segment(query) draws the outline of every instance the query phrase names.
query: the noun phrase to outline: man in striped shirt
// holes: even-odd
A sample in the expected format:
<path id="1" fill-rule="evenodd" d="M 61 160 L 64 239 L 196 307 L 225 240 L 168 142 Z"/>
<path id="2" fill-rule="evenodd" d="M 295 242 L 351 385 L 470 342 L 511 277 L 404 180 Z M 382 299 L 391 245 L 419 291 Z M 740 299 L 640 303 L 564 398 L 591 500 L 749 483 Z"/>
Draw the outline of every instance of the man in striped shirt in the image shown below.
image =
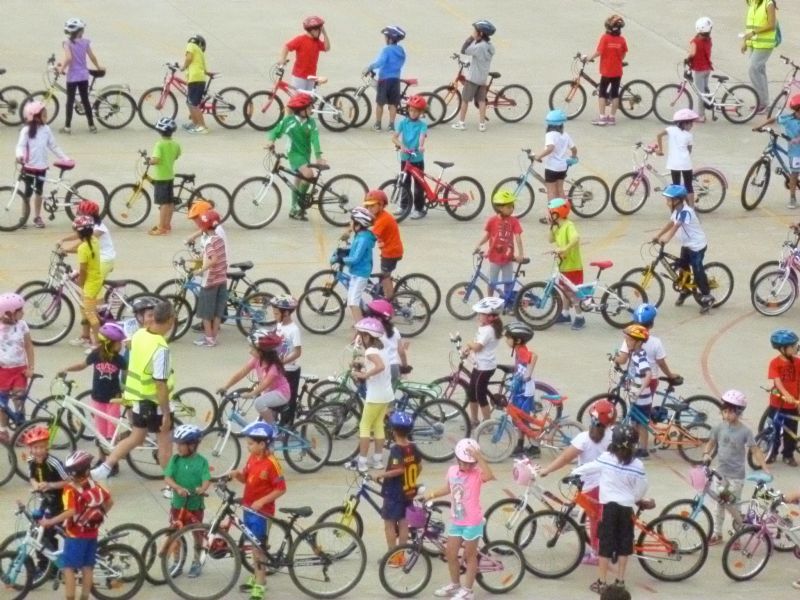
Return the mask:
<path id="1" fill-rule="evenodd" d="M 227 301 L 227 273 L 228 263 L 225 242 L 215 231 L 221 220 L 220 215 L 215 211 L 211 210 L 197 217 L 196 222 L 206 237 L 204 244 L 202 265 L 198 271 L 202 276 L 202 289 L 198 297 L 197 308 L 197 315 L 203 322 L 204 336 L 195 341 L 195 345 L 205 347 L 215 347 Z"/>

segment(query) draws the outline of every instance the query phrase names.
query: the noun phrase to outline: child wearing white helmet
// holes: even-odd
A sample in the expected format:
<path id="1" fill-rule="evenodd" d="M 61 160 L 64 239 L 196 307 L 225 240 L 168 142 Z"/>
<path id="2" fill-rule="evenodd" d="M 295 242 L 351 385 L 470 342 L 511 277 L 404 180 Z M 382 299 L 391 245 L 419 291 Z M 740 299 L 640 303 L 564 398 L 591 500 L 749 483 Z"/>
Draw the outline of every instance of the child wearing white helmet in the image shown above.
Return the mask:
<path id="1" fill-rule="evenodd" d="M 489 401 L 488 384 L 497 367 L 496 349 L 503 332 L 503 325 L 500 316 L 504 306 L 504 300 L 498 297 L 491 296 L 482 299 L 471 308 L 477 315 L 479 326 L 474 341 L 466 343 L 462 351 L 463 358 L 473 353 L 474 366 L 471 372 L 467 393 L 469 404 L 469 411 L 472 428 L 478 425 L 478 406 L 484 421 L 490 419 L 491 407 Z"/>
<path id="2" fill-rule="evenodd" d="M 34 350 L 27 323 L 23 319 L 24 299 L 16 293 L 0 293 L 0 401 L 11 399 L 17 412 L 22 409 L 28 379 L 34 374 Z M 8 427 L 8 414 L 0 409 L 0 442 L 8 442 L 10 434 Z"/>
<path id="3" fill-rule="evenodd" d="M 370 228 L 374 222 L 373 214 L 365 207 L 357 206 L 351 210 L 351 223 L 353 234 L 352 241 L 349 252 L 343 261 L 350 275 L 350 279 L 348 287 L 347 304 L 351 311 L 355 324 L 363 318 L 361 307 L 364 291 L 373 270 L 373 251 L 377 242 L 377 238 L 372 232 Z"/>
<path id="4" fill-rule="evenodd" d="M 709 17 L 700 17 L 695 24 L 696 35 L 690 42 L 686 63 L 692 71 L 694 82 L 699 92 L 705 95 L 709 93 L 708 83 L 710 75 L 714 68 L 711 59 L 712 46 L 711 33 L 714 24 Z M 699 116 L 698 122 L 705 122 L 705 109 L 710 107 L 702 96 L 698 94 L 696 99 Z"/>
<path id="5" fill-rule="evenodd" d="M 690 207 L 694 207 L 695 198 L 693 188 L 693 171 L 691 155 L 693 148 L 693 136 L 691 132 L 694 122 L 700 118 L 696 112 L 689 108 L 684 108 L 675 112 L 673 116 L 673 124 L 661 131 L 656 137 L 657 148 L 656 154 L 663 157 L 663 139 L 666 135 L 668 142 L 668 152 L 666 166 L 670 171 L 673 184 L 683 184 L 688 193 L 686 200 Z"/>

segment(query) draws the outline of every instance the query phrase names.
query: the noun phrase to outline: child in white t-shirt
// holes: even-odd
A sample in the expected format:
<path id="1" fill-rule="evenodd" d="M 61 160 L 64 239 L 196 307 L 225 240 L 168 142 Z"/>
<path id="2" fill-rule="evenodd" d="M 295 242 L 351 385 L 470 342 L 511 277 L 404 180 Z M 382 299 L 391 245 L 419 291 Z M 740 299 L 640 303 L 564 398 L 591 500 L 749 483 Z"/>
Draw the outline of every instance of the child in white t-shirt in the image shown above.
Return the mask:
<path id="1" fill-rule="evenodd" d="M 568 168 L 578 162 L 577 155 L 577 148 L 569 134 L 564 132 L 564 125 L 568 119 L 561 109 L 550 110 L 546 117 L 546 124 L 545 147 L 535 156 L 539 162 L 543 162 L 545 169 L 544 173 L 546 193 L 548 201 L 557 198 L 566 198 L 564 183 Z M 544 215 L 546 223 L 549 215 Z"/>
<path id="2" fill-rule="evenodd" d="M 297 361 L 302 353 L 302 341 L 299 327 L 293 320 L 293 313 L 297 306 L 297 300 L 289 295 L 280 295 L 274 297 L 271 302 L 273 309 L 273 314 L 277 323 L 276 328 L 277 333 L 283 337 L 283 344 L 279 352 L 284 368 L 286 378 L 289 383 L 291 394 L 290 404 L 293 408 L 287 419 L 293 416 L 296 405 L 300 380 L 301 368 Z"/>
<path id="3" fill-rule="evenodd" d="M 663 156 L 663 139 L 666 135 L 668 142 L 668 152 L 666 166 L 670 171 L 673 184 L 681 184 L 681 179 L 688 193 L 687 202 L 690 207 L 694 207 L 695 198 L 693 188 L 693 171 L 691 154 L 693 147 L 693 137 L 691 130 L 695 121 L 699 119 L 699 115 L 690 109 L 680 109 L 673 116 L 673 124 L 667 127 L 657 135 L 657 156 Z"/>
<path id="4" fill-rule="evenodd" d="M 484 421 L 490 418 L 491 408 L 488 397 L 488 384 L 497 366 L 496 351 L 499 341 L 502 336 L 503 326 L 499 315 L 502 310 L 504 303 L 503 299 L 496 297 L 486 297 L 472 307 L 477 316 L 479 327 L 474 341 L 466 344 L 461 355 L 465 357 L 471 353 L 473 354 L 474 362 L 467 391 L 470 418 L 473 427 L 478 424 L 478 405 Z"/>
<path id="5" fill-rule="evenodd" d="M 400 379 L 401 374 L 409 372 L 407 350 L 408 343 L 402 339 L 402 335 L 392 322 L 394 311 L 391 303 L 383 298 L 375 298 L 367 304 L 367 316 L 377 318 L 385 328 L 385 334 L 381 339 L 388 359 L 392 385 L 396 386 Z"/>

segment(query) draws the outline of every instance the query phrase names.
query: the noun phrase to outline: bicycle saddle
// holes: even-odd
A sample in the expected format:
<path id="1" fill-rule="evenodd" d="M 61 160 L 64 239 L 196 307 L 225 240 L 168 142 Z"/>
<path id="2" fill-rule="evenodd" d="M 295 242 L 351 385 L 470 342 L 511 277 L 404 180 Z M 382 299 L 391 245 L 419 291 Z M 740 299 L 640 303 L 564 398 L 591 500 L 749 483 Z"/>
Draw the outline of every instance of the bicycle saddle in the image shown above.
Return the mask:
<path id="1" fill-rule="evenodd" d="M 194 174 L 182 174 L 176 173 L 174 177 L 179 178 L 188 182 L 193 182 L 195 179 L 196 175 Z"/>
<path id="2" fill-rule="evenodd" d="M 6 73 L 8 71 L 4 68 L 0 68 L 0 75 L 2 75 Z"/>
<path id="3" fill-rule="evenodd" d="M 613 266 L 613 261 L 607 260 L 601 260 L 595 261 L 590 262 L 590 266 L 594 266 L 601 270 L 607 269 Z"/>
<path id="4" fill-rule="evenodd" d="M 724 82 L 730 79 L 729 76 L 726 76 L 722 75 L 712 74 L 711 77 L 716 80 L 720 82 Z"/>
<path id="5" fill-rule="evenodd" d="M 97 69 L 93 70 L 91 69 L 88 71 L 91 76 L 95 78 L 100 78 L 104 77 L 106 73 L 106 69 Z"/>
<path id="6" fill-rule="evenodd" d="M 314 375 L 302 375 L 301 378 L 302 379 L 308 384 L 313 384 L 318 382 L 319 381 L 319 377 Z"/>
<path id="7" fill-rule="evenodd" d="M 315 82 L 317 85 L 321 85 L 327 83 L 328 79 L 328 77 L 311 75 L 306 78 L 307 80 Z"/>
<path id="8" fill-rule="evenodd" d="M 501 73 L 497 72 L 489 72 L 489 76 L 494 79 L 498 79 L 501 78 Z"/>
<path id="9" fill-rule="evenodd" d="M 330 169 L 330 166 L 325 164 L 311 163 L 308 166 L 309 168 L 316 169 L 319 171 L 324 171 Z"/>
<path id="10" fill-rule="evenodd" d="M 64 171 L 73 169 L 75 166 L 75 161 L 70 159 L 61 159 L 54 162 L 53 165 L 58 168 Z"/>
<path id="11" fill-rule="evenodd" d="M 637 502 L 637 507 L 638 505 L 639 510 L 648 510 L 652 509 L 656 507 L 656 503 L 654 499 L 642 499 Z"/>
<path id="12" fill-rule="evenodd" d="M 230 264 L 229 266 L 234 269 L 238 269 L 242 271 L 246 271 L 252 269 L 254 265 L 252 261 L 244 261 Z"/>
<path id="13" fill-rule="evenodd" d="M 443 169 L 445 169 L 450 167 L 454 165 L 456 163 L 450 162 L 438 161 L 434 161 L 434 163 Z"/>
<path id="14" fill-rule="evenodd" d="M 401 79 L 402 83 L 408 86 L 413 86 L 418 84 L 418 79 L 414 78 L 411 78 L 407 79 Z"/>
<path id="15" fill-rule="evenodd" d="M 516 368 L 515 365 L 499 364 L 498 364 L 496 368 L 505 374 L 513 374 Z"/>
<path id="16" fill-rule="evenodd" d="M 684 383 L 683 377 L 679 376 L 672 378 L 664 376 L 660 376 L 658 380 L 669 384 L 673 387 L 678 387 Z"/>
<path id="17" fill-rule="evenodd" d="M 292 508 L 285 507 L 279 508 L 279 512 L 295 516 L 302 517 L 307 517 L 312 515 L 313 511 L 311 507 L 307 506 Z"/>
<path id="18" fill-rule="evenodd" d="M 105 279 L 104 284 L 112 288 L 123 288 L 128 284 L 128 280 L 113 280 Z"/>
<path id="19" fill-rule="evenodd" d="M 228 271 L 226 275 L 228 279 L 235 280 L 239 280 L 243 279 L 246 275 L 244 271 Z"/>
<path id="20" fill-rule="evenodd" d="M 518 261 L 521 265 L 529 264 L 531 259 L 528 257 L 527 257 L 520 261 Z"/>

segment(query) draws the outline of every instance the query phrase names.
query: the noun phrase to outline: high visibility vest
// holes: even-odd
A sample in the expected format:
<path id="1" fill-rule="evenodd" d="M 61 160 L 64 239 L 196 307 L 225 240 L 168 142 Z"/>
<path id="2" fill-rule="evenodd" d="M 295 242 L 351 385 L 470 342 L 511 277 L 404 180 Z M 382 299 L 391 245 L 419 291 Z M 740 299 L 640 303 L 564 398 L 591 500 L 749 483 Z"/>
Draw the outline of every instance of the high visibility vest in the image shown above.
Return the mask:
<path id="1" fill-rule="evenodd" d="M 152 333 L 143 328 L 136 331 L 131 340 L 129 362 L 123 395 L 124 400 L 131 402 L 140 401 L 150 401 L 158 404 L 155 379 L 153 379 L 152 360 L 157 350 L 162 347 L 167 348 L 167 343 L 163 336 Z M 173 374 L 171 371 L 166 385 L 170 392 L 174 386 Z"/>
<path id="2" fill-rule="evenodd" d="M 767 9 L 767 7 L 771 0 L 763 0 L 759 5 L 758 0 L 749 0 L 746 24 L 746 30 L 751 31 L 764 28 L 768 26 L 769 19 Z M 755 36 L 746 41 L 747 46 L 754 49 L 771 49 L 776 47 L 777 23 L 776 19 L 776 27 L 769 31 L 757 33 Z"/>

